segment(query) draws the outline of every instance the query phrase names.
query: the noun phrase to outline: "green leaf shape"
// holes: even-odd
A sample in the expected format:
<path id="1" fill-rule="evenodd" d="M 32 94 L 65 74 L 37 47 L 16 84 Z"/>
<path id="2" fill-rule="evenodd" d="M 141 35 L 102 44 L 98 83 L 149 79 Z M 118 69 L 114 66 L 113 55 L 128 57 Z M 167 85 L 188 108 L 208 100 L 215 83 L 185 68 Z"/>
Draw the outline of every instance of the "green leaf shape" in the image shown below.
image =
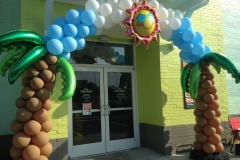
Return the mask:
<path id="1" fill-rule="evenodd" d="M 32 65 L 41 58 L 46 55 L 47 51 L 47 49 L 45 47 L 41 46 L 36 46 L 19 59 L 13 65 L 10 69 L 8 75 L 8 80 L 10 84 L 13 84 L 22 74 L 28 67 Z"/>
<path id="2" fill-rule="evenodd" d="M 201 67 L 200 69 L 200 64 L 199 62 L 195 64 L 192 69 L 190 75 L 189 87 L 189 91 L 190 95 L 194 100 L 197 99 L 198 91 L 199 83 L 200 79 L 200 75 Z"/>
<path id="3" fill-rule="evenodd" d="M 15 62 L 25 54 L 26 54 L 29 49 L 25 46 L 20 46 L 18 47 L 17 47 L 14 49 L 4 57 L 0 64 L 0 74 L 3 78 L 5 75 L 7 70 L 9 70 Z"/>
<path id="4" fill-rule="evenodd" d="M 189 87 L 188 83 L 191 70 L 190 70 L 188 66 L 190 65 L 188 64 L 184 66 L 182 70 L 182 73 L 180 79 L 181 86 L 183 91 L 187 93 L 189 93 Z"/>
<path id="5" fill-rule="evenodd" d="M 37 33 L 32 31 L 24 30 L 14 30 L 16 31 L 11 31 L 4 34 L 0 36 L 0 49 L 1 51 L 8 50 L 5 48 L 7 48 L 12 44 L 16 45 L 16 44 L 20 43 L 25 44 L 23 43 L 28 43 L 40 46 L 46 46 L 46 43 L 44 39 Z"/>
<path id="6" fill-rule="evenodd" d="M 215 64 L 224 69 L 227 70 L 228 74 L 229 72 L 235 80 L 235 83 L 240 83 L 240 70 L 236 67 L 234 63 L 226 57 L 220 54 L 212 52 L 213 53 L 209 53 L 204 56 L 203 59 L 210 62 L 211 64 Z"/>
<path id="7" fill-rule="evenodd" d="M 211 63 L 211 64 L 214 68 L 219 75 L 221 71 L 221 66 L 220 66 L 215 63 Z"/>
<path id="8" fill-rule="evenodd" d="M 62 101 L 66 100 L 72 97 L 75 91 L 76 87 L 76 78 L 74 70 L 72 66 L 66 59 L 62 57 L 58 57 L 57 65 L 58 67 L 58 71 L 62 73 L 61 79 L 62 77 L 63 81 L 62 86 L 63 84 L 62 94 L 58 99 Z"/>

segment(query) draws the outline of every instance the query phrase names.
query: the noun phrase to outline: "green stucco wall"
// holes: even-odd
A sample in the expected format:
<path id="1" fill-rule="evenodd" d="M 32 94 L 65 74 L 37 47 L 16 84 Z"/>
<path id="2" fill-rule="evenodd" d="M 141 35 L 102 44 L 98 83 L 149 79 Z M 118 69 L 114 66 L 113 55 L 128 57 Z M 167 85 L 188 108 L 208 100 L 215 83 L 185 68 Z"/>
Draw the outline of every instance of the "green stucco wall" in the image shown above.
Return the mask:
<path id="1" fill-rule="evenodd" d="M 240 33 L 239 22 L 240 11 L 239 8 L 240 4 L 240 0 L 231 0 L 225 1 L 227 0 L 222 0 L 223 6 L 223 18 L 224 24 L 223 22 L 224 30 L 224 47 L 225 53 L 235 64 L 239 69 L 240 67 L 240 61 L 239 46 L 240 36 L 239 38 Z M 229 111 L 230 114 L 240 114 L 240 105 L 239 107 L 240 101 L 240 85 L 235 83 L 235 81 L 229 73 L 227 76 L 228 101 Z"/>
<path id="2" fill-rule="evenodd" d="M 1 127 L 0 131 L 0 135 L 5 135 L 12 134 L 11 128 L 10 126 L 13 120 L 16 119 L 15 114 L 17 110 L 17 108 L 15 105 L 15 101 L 19 96 L 20 98 L 21 89 L 21 85 L 20 80 L 18 80 L 12 85 L 11 86 L 8 82 L 7 73 L 5 77 L 0 77 L 0 87 L 1 85 L 0 94 L 0 104 L 1 109 L 0 116 L 0 125 Z M 0 3 L 0 35 L 10 30 L 15 30 L 20 28 L 20 1 L 10 0 L 1 0 Z M 3 53 L 0 57 L 0 62 L 2 59 L 6 54 L 7 53 Z"/>
<path id="3" fill-rule="evenodd" d="M 162 126 L 171 126 L 189 124 L 195 124 L 195 118 L 193 114 L 193 109 L 184 109 L 184 103 L 183 94 L 180 86 L 181 64 L 179 56 L 179 49 L 171 49 L 171 43 L 160 39 L 160 44 L 154 43 L 147 50 L 142 46 L 137 47 L 137 71 L 139 106 L 139 115 L 140 123 L 144 123 Z M 218 0 L 211 0 L 207 6 L 195 11 L 192 17 L 191 17 L 195 31 L 199 31 L 203 33 L 205 37 L 205 44 L 211 46 L 215 52 L 224 53 L 223 40 L 222 3 Z M 222 71 L 220 75 L 219 75 L 213 70 L 215 74 L 216 86 L 218 87 L 219 99 L 223 113 L 221 118 L 223 121 L 227 121 L 228 111 L 228 104 L 226 82 L 226 71 Z"/>

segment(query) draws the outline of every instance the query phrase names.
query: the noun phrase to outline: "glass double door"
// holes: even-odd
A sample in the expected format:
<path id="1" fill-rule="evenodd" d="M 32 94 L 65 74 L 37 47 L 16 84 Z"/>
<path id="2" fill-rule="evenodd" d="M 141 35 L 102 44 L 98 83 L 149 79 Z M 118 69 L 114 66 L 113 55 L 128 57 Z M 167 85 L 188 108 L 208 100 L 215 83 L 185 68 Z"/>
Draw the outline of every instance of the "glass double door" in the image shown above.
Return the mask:
<path id="1" fill-rule="evenodd" d="M 77 67 L 75 69 L 77 84 L 74 95 L 70 101 L 69 99 L 69 139 L 68 143 L 69 155 L 72 158 L 109 152 L 134 148 L 139 146 L 138 129 L 136 122 L 137 117 L 136 108 L 135 78 L 133 69 L 107 68 L 93 68 Z"/>

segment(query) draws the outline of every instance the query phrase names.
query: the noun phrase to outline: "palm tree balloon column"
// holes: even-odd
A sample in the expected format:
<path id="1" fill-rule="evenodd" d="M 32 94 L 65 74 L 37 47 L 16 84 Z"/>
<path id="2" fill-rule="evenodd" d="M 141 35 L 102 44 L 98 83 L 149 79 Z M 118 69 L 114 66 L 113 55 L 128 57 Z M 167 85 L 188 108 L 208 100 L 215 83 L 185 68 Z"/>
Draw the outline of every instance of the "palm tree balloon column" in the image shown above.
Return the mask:
<path id="1" fill-rule="evenodd" d="M 18 109 L 16 115 L 16 119 L 12 122 L 11 127 L 12 130 L 15 134 L 12 141 L 13 145 L 10 150 L 11 157 L 15 160 L 47 160 L 52 151 L 52 146 L 49 142 L 48 132 L 52 129 L 53 125 L 50 119 L 49 111 L 52 107 L 52 103 L 50 99 L 52 90 L 54 90 L 57 72 L 62 72 L 63 85 L 62 94 L 59 98 L 59 100 L 65 100 L 71 98 L 74 92 L 76 85 L 76 80 L 73 68 L 72 68 L 70 63 L 62 57 L 57 57 L 47 52 L 45 41 L 37 33 L 29 31 L 12 31 L 0 36 L 0 53 L 4 51 L 9 53 L 4 58 L 0 64 L 0 72 L 1 76 L 5 76 L 6 71 L 9 70 L 8 77 L 9 83 L 12 84 L 26 71 L 26 77 L 22 79 L 23 88 L 21 91 L 21 97 L 18 98 L 15 103 Z"/>

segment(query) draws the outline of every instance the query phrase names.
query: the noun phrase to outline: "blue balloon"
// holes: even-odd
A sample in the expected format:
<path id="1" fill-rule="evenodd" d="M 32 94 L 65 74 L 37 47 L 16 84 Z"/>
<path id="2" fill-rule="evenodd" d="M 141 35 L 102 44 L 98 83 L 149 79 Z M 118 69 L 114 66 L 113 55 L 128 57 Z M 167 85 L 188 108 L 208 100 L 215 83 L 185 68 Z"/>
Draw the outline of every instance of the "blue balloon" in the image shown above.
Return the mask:
<path id="1" fill-rule="evenodd" d="M 63 28 L 65 36 L 70 37 L 75 37 L 77 34 L 78 30 L 76 26 L 72 24 L 67 24 L 66 26 L 65 24 L 64 30 Z"/>
<path id="2" fill-rule="evenodd" d="M 175 40 L 176 39 L 180 39 L 182 36 L 182 30 L 180 29 L 176 29 L 178 30 L 173 30 L 172 34 L 171 39 Z"/>
<path id="3" fill-rule="evenodd" d="M 173 44 L 179 48 L 180 50 L 180 47 L 184 41 L 181 37 L 180 39 L 173 40 Z"/>
<path id="4" fill-rule="evenodd" d="M 192 24 L 191 19 L 187 17 L 185 17 L 181 19 L 181 24 L 180 28 L 183 30 L 189 29 L 190 26 L 191 28 Z"/>
<path id="5" fill-rule="evenodd" d="M 84 10 L 85 9 L 79 8 L 76 10 L 81 14 Z"/>
<path id="6" fill-rule="evenodd" d="M 73 24 L 77 25 L 78 24 L 81 22 L 81 16 L 79 12 L 76 10 L 72 9 L 68 11 L 67 12 L 65 16 L 67 22 Z"/>
<path id="7" fill-rule="evenodd" d="M 183 30 L 183 35 L 182 36 L 183 40 L 187 41 L 191 41 L 195 38 L 195 34 L 194 30 L 188 29 L 184 31 Z"/>
<path id="8" fill-rule="evenodd" d="M 212 48 L 209 46 L 205 46 L 205 50 L 204 53 L 207 54 L 211 52 L 212 52 Z"/>
<path id="9" fill-rule="evenodd" d="M 195 37 L 192 42 L 194 44 L 199 43 L 203 43 L 204 36 L 203 35 L 201 32 L 195 32 Z"/>
<path id="10" fill-rule="evenodd" d="M 83 38 L 89 35 L 90 31 L 88 26 L 83 24 L 78 24 L 80 25 L 77 25 L 78 32 L 77 35 Z"/>
<path id="11" fill-rule="evenodd" d="M 89 31 L 89 36 L 95 36 L 97 32 L 97 27 L 96 29 L 95 25 L 91 25 L 90 27 L 89 25 L 89 29 L 90 33 Z"/>
<path id="12" fill-rule="evenodd" d="M 72 51 L 76 50 L 77 46 L 77 43 L 75 39 L 71 37 L 65 37 L 61 40 L 62 42 L 64 51 L 69 52 L 74 52 Z"/>
<path id="13" fill-rule="evenodd" d="M 181 51 L 179 55 L 182 60 L 185 60 L 190 58 L 192 54 L 191 52 L 185 52 Z"/>
<path id="14" fill-rule="evenodd" d="M 48 28 L 47 33 L 49 38 L 52 39 L 60 39 L 64 36 L 63 33 L 62 28 L 58 25 L 52 25 Z"/>
<path id="15" fill-rule="evenodd" d="M 192 55 L 190 58 L 191 63 L 196 63 L 200 61 L 202 57 L 198 55 Z"/>
<path id="16" fill-rule="evenodd" d="M 77 36 L 75 37 L 74 37 L 77 43 L 77 47 L 76 50 L 83 50 L 81 49 L 85 48 L 86 44 L 85 39 Z"/>
<path id="17" fill-rule="evenodd" d="M 52 39 L 48 41 L 47 46 L 48 51 L 52 54 L 57 55 L 61 54 L 63 51 L 63 45 L 60 40 L 56 39 Z"/>
<path id="18" fill-rule="evenodd" d="M 66 18 L 58 17 L 54 19 L 53 24 L 55 24 L 61 26 L 63 28 L 67 23 L 68 22 L 64 19 Z"/>
<path id="19" fill-rule="evenodd" d="M 63 57 L 68 60 L 70 59 L 71 55 L 69 52 L 64 51 L 58 56 Z"/>
<path id="20" fill-rule="evenodd" d="M 192 43 L 188 42 L 183 42 L 181 46 L 180 47 L 183 52 L 191 52 L 194 46 Z"/>
<path id="21" fill-rule="evenodd" d="M 200 55 L 204 53 L 205 49 L 204 45 L 199 43 L 197 44 L 195 44 L 192 50 L 192 53 L 195 55 Z"/>
<path id="22" fill-rule="evenodd" d="M 47 42 L 51 39 L 47 36 L 44 36 L 43 38 L 47 44 Z"/>
<path id="23" fill-rule="evenodd" d="M 81 19 L 82 23 L 88 26 L 90 26 L 94 24 L 96 20 L 96 17 L 94 12 L 90 10 L 84 10 L 81 14 Z"/>

